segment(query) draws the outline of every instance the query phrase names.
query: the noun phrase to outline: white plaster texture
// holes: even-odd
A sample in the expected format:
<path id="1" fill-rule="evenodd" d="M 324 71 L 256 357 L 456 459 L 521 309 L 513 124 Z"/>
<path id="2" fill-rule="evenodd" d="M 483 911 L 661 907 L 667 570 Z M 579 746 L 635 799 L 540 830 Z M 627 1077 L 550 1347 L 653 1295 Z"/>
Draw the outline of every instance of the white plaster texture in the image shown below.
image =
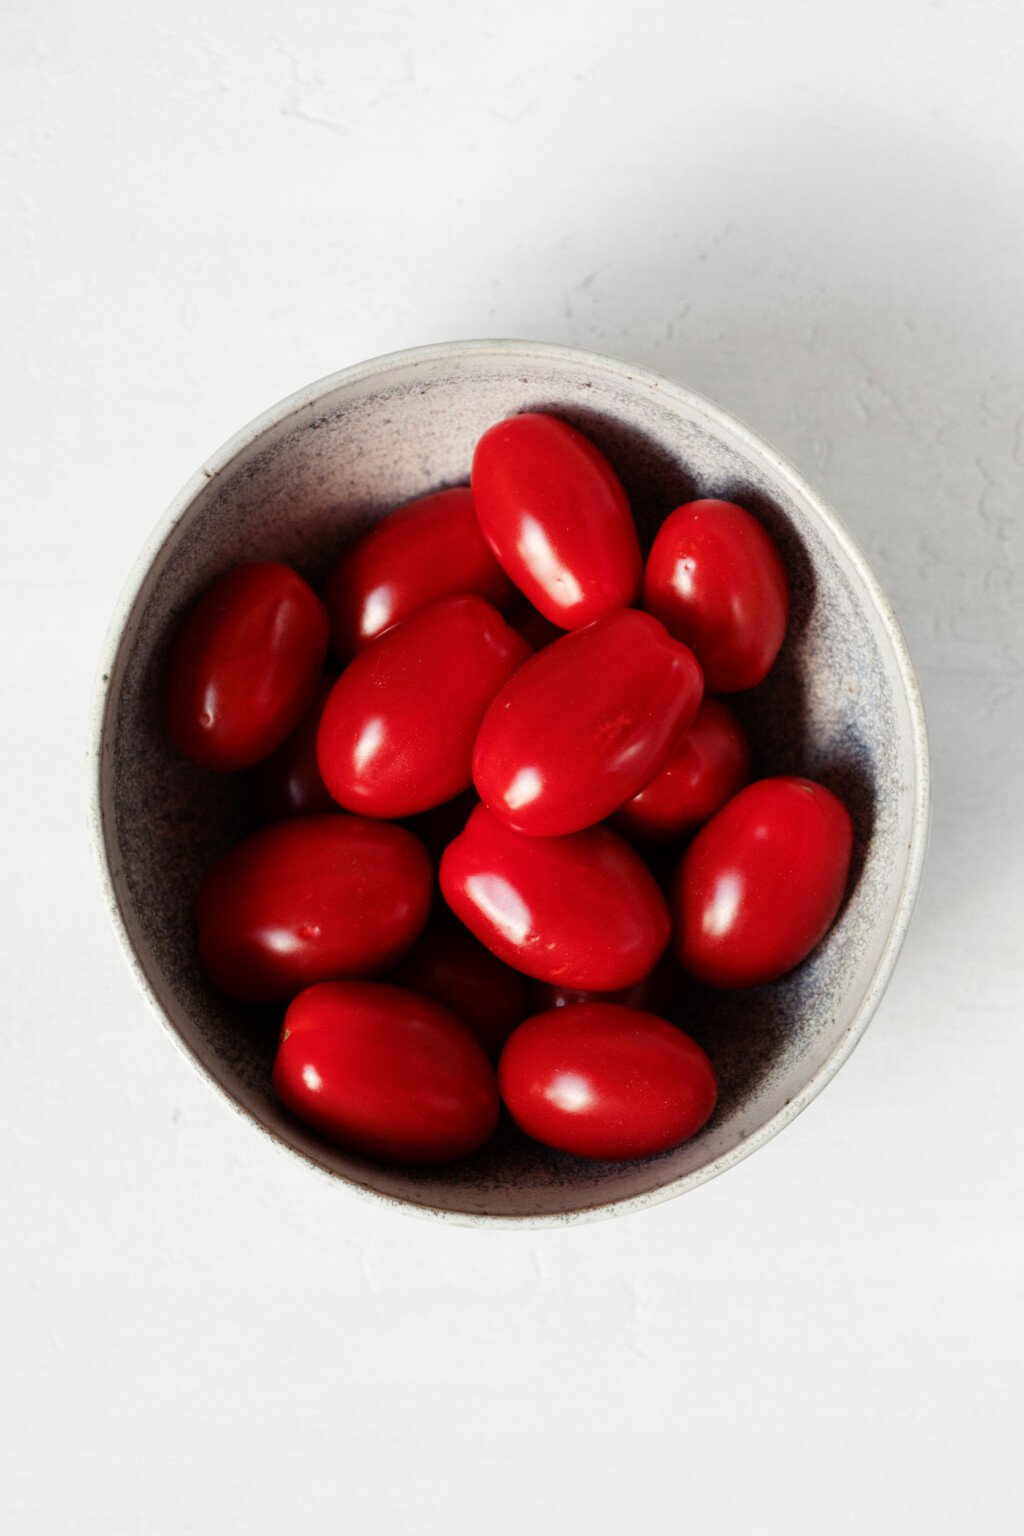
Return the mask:
<path id="1" fill-rule="evenodd" d="M 637 4 L 313 3 L 9 4 L 0 91 L 3 466 L 0 715 L 4 726 L 0 1276 L 0 1528 L 20 1536 L 266 1536 L 288 1530 L 458 1536 L 677 1530 L 790 1536 L 1009 1533 L 1019 1529 L 1022 1234 L 1022 627 L 1024 132 L 1019 97 L 1024 15 L 1016 0 Z M 266 1145 L 191 1074 L 147 1014 L 108 931 L 86 843 L 82 783 L 92 671 L 120 585 L 161 510 L 207 453 L 273 400 L 338 367 L 404 346 L 472 335 L 537 336 L 631 358 L 718 400 L 793 460 L 844 518 L 896 606 L 924 687 L 935 767 L 933 839 L 924 888 L 902 960 L 870 1031 L 835 1083 L 786 1133 L 727 1176 L 659 1209 L 572 1231 L 494 1232 L 429 1225 L 361 1203 Z"/>

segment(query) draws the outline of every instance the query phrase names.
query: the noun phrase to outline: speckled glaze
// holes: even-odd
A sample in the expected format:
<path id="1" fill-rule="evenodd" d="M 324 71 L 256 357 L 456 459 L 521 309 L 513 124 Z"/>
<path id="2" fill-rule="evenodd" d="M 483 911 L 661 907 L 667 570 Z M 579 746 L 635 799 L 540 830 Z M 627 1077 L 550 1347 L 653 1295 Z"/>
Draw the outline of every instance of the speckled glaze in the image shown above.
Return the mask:
<path id="1" fill-rule="evenodd" d="M 846 530 L 788 464 L 719 408 L 665 379 L 609 358 L 540 343 L 495 341 L 433 346 L 371 361 L 322 380 L 270 410 L 215 454 L 176 499 L 142 554 L 112 622 L 95 701 L 92 822 L 94 840 L 112 919 L 142 991 L 200 1071 L 265 1133 L 360 1193 L 421 1213 L 465 1223 L 536 1225 L 571 1222 L 631 1211 L 696 1186 L 761 1146 L 805 1107 L 848 1056 L 876 1007 L 901 947 L 920 878 L 929 825 L 927 744 L 919 693 L 905 646 L 887 602 Z M 197 967 L 191 914 L 193 894 L 206 867 L 246 829 L 234 783 L 196 768 L 173 751 L 160 716 L 160 676 L 168 644 L 185 609 L 211 579 L 241 560 L 284 559 L 316 584 L 351 535 L 399 503 L 438 487 L 467 481 L 474 441 L 496 419 L 524 409 L 556 412 L 592 437 L 616 467 L 632 499 L 645 549 L 668 510 L 698 495 L 741 501 L 766 523 L 783 553 L 792 586 L 792 621 L 783 652 L 765 685 L 735 702 L 750 733 L 757 774 L 798 771 L 819 779 L 844 798 L 855 820 L 856 844 L 850 890 L 836 927 L 808 961 L 780 983 L 740 994 L 715 994 L 690 985 L 677 998 L 676 1019 L 710 1052 L 720 1079 L 720 1104 L 705 1130 L 683 1147 L 655 1158 L 619 1166 L 585 1163 L 532 1145 L 506 1125 L 482 1154 L 438 1170 L 382 1168 L 336 1149 L 292 1119 L 273 1097 L 269 1076 L 280 1018 L 233 1005 L 211 993 Z"/>

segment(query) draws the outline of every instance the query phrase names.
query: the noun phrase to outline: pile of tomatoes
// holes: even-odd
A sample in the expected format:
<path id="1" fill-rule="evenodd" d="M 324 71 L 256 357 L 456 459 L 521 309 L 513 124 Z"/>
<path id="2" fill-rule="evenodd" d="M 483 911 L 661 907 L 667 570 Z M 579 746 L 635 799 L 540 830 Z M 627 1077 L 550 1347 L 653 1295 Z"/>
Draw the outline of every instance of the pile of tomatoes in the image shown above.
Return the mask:
<path id="1" fill-rule="evenodd" d="M 169 731 L 180 750 L 210 770 L 242 774 L 264 824 L 209 870 L 196 899 L 199 959 L 213 987 L 239 1001 L 286 1006 L 273 1078 L 286 1107 L 326 1136 L 363 1155 L 408 1162 L 453 1160 L 477 1150 L 494 1132 L 502 1102 L 528 1136 L 577 1156 L 614 1160 L 659 1153 L 694 1135 L 713 1113 L 717 1091 L 713 1066 L 699 1044 L 665 1018 L 676 966 L 709 987 L 745 987 L 773 980 L 801 962 L 832 925 L 848 879 L 852 834 L 847 810 L 825 786 L 797 777 L 750 780 L 750 753 L 738 718 L 719 696 L 757 687 L 774 663 L 787 630 L 788 592 L 784 564 L 763 525 L 740 505 L 718 500 L 691 501 L 667 515 L 644 565 L 627 496 L 610 465 L 588 439 L 558 418 L 532 412 L 495 424 L 476 445 L 470 487 L 444 490 L 403 506 L 362 535 L 342 556 L 321 599 L 294 569 L 270 561 L 237 567 L 213 583 L 187 616 L 169 655 L 165 701 Z"/>

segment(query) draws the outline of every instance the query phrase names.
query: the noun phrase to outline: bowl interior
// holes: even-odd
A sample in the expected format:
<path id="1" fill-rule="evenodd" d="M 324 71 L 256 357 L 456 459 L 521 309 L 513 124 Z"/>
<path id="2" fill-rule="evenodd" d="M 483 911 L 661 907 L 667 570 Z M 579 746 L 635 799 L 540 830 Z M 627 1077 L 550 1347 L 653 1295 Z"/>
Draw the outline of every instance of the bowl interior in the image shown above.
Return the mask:
<path id="1" fill-rule="evenodd" d="M 105 692 L 99 747 L 99 828 L 117 913 L 142 982 L 196 1061 L 264 1128 L 320 1166 L 384 1197 L 464 1217 L 555 1219 L 697 1182 L 738 1157 L 748 1139 L 779 1121 L 859 1030 L 900 904 L 913 837 L 917 772 L 910 706 L 890 627 L 845 540 L 798 480 L 744 431 L 684 391 L 619 364 L 561 350 L 495 345 L 427 350 L 335 377 L 226 449 L 184 497 L 125 613 Z M 194 892 L 209 863 L 247 829 L 234 783 L 205 773 L 175 754 L 162 727 L 159 680 L 167 646 L 185 609 L 212 578 L 240 560 L 289 560 L 316 585 L 351 535 L 400 502 L 437 487 L 466 481 L 475 440 L 496 419 L 526 409 L 553 411 L 588 433 L 607 455 L 628 487 L 645 544 L 672 507 L 699 494 L 734 498 L 758 513 L 779 543 L 792 583 L 792 622 L 782 655 L 765 685 L 735 701 L 750 731 L 757 774 L 800 770 L 832 787 L 849 805 L 856 831 L 854 874 L 840 921 L 805 965 L 772 987 L 725 995 L 688 987 L 679 995 L 676 1018 L 710 1053 L 721 1081 L 720 1105 L 704 1132 L 672 1153 L 626 1165 L 587 1164 L 537 1147 L 508 1127 L 477 1157 L 441 1169 L 386 1168 L 344 1153 L 292 1119 L 274 1099 L 269 1079 L 280 1014 L 255 1016 L 212 993 L 197 966 L 191 913 Z"/>

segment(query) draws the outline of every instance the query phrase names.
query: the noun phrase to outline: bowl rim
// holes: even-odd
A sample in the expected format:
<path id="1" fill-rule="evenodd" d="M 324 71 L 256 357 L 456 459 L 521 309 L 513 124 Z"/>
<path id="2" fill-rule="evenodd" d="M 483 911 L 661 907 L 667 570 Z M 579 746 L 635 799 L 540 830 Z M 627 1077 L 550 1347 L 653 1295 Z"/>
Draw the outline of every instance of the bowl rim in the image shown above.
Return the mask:
<path id="1" fill-rule="evenodd" d="M 704 1184 L 746 1159 L 793 1121 L 817 1097 L 849 1057 L 877 1009 L 902 948 L 919 890 L 930 832 L 931 780 L 928 736 L 920 687 L 904 636 L 891 605 L 862 552 L 838 515 L 790 462 L 761 437 L 716 402 L 652 370 L 614 357 L 565 344 L 514 339 L 476 339 L 428 344 L 388 353 L 348 366 L 308 384 L 258 414 L 214 451 L 178 492 L 141 547 L 116 602 L 98 661 L 89 712 L 88 817 L 91 845 L 107 911 L 123 956 L 151 1010 L 195 1071 L 237 1113 L 271 1141 L 327 1179 L 374 1203 L 451 1225 L 524 1230 L 584 1224 L 644 1210 Z M 734 437 L 810 506 L 857 574 L 891 645 L 908 710 L 914 775 L 910 836 L 901 888 L 877 965 L 860 1004 L 831 1053 L 790 1101 L 719 1157 L 654 1189 L 570 1211 L 513 1216 L 450 1210 L 383 1192 L 324 1166 L 260 1121 L 187 1045 L 162 1006 L 129 935 L 107 850 L 102 802 L 104 781 L 103 744 L 117 658 L 129 618 L 156 559 L 201 490 L 257 439 L 341 387 L 364 383 L 398 370 L 470 356 L 570 363 L 582 369 L 614 375 L 676 401 Z"/>

